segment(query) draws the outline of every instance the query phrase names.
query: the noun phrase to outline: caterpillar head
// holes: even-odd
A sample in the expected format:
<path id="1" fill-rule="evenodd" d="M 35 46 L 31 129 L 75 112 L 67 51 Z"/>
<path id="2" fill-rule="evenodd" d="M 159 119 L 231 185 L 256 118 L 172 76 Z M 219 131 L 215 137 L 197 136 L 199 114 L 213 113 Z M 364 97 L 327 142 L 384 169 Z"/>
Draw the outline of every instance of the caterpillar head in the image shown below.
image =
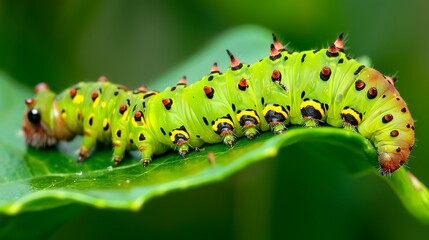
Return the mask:
<path id="1" fill-rule="evenodd" d="M 48 85 L 44 83 L 40 83 L 35 88 L 35 94 L 34 98 L 30 98 L 25 100 L 27 107 L 24 113 L 24 119 L 22 127 L 26 142 L 30 146 L 38 148 L 42 148 L 52 146 L 56 144 L 58 139 L 61 139 L 66 134 L 70 134 L 66 126 L 63 131 L 58 124 L 64 124 L 60 118 L 54 102 L 55 94 L 49 89 Z M 55 129 L 59 129 L 56 132 Z"/>

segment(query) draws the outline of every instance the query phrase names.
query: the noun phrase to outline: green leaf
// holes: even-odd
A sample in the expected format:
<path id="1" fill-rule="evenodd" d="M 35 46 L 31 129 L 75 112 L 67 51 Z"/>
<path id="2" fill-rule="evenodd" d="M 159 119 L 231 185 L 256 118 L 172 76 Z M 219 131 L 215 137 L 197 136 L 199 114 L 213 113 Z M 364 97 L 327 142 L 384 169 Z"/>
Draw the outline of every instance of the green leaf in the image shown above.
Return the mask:
<path id="1" fill-rule="evenodd" d="M 275 137 L 272 133 L 263 133 L 253 140 L 240 139 L 232 149 L 220 144 L 206 146 L 202 152 L 192 152 L 184 159 L 173 152 L 157 158 L 147 167 L 143 168 L 136 158 L 129 157 L 121 166 L 111 168 L 111 148 L 101 146 L 88 160 L 81 164 L 75 163 L 76 153 L 80 138 L 71 143 L 59 145 L 59 152 L 55 149 L 43 150 L 27 149 L 19 130 L 24 109 L 23 100 L 32 95 L 31 90 L 18 84 L 5 75 L 1 73 L 0 108 L 3 116 L 0 120 L 3 127 L 0 139 L 0 213 L 15 214 L 28 211 L 45 210 L 72 203 L 82 203 L 101 208 L 129 209 L 134 210 L 139 209 L 148 199 L 174 190 L 183 189 L 223 179 L 256 161 L 271 159 L 278 161 L 297 161 L 303 159 L 311 159 L 315 161 L 330 162 L 351 174 L 376 173 L 377 159 L 376 152 L 371 143 L 360 135 L 354 132 L 330 127 L 320 127 L 312 129 L 292 127 L 284 134 Z M 170 84 L 192 68 L 192 73 L 186 75 L 195 81 L 206 73 L 214 61 L 220 62 L 224 69 L 229 62 L 220 59 L 226 59 L 224 49 L 227 48 L 234 52 L 239 59 L 251 63 L 266 55 L 270 40 L 270 34 L 267 30 L 254 27 L 243 27 L 227 33 L 205 48 L 201 53 L 156 81 L 153 87 L 162 88 Z M 408 210 L 422 221 L 429 222 L 428 193 L 426 187 L 408 174 L 403 168 L 390 176 L 381 178 L 389 183 L 401 199 Z M 208 152 L 213 152 L 214 162 L 209 161 Z"/>
<path id="2" fill-rule="evenodd" d="M 418 219 L 427 224 L 429 224 L 429 192 L 426 186 L 417 179 L 411 172 L 406 170 L 405 168 L 401 168 L 395 172 L 392 176 L 382 178 L 385 180 L 398 196 L 408 211 Z"/>

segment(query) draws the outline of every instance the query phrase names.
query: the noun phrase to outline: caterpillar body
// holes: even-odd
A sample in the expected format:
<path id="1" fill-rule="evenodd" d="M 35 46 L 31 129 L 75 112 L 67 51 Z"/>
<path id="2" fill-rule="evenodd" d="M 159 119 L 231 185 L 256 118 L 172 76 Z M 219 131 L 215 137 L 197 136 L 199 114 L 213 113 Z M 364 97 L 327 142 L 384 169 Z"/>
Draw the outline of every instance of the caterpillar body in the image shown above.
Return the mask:
<path id="1" fill-rule="evenodd" d="M 187 86 L 185 77 L 180 80 L 177 85 L 166 89 L 162 92 L 148 91 L 143 86 L 132 92 L 122 85 L 115 85 L 102 76 L 98 82 L 81 82 L 57 95 L 44 83 L 35 86 L 36 96 L 26 100 L 27 108 L 24 117 L 23 130 L 28 145 L 38 148 L 54 145 L 59 140 L 68 140 L 79 134 L 84 135 L 77 160 L 85 159 L 97 141 L 113 143 L 113 161 L 116 166 L 120 163 L 126 150 L 138 149 L 141 153 L 141 159 L 145 166 L 152 160 L 152 156 L 163 153 L 170 149 L 175 149 L 183 156 L 192 149 L 198 148 L 207 143 L 224 143 L 231 147 L 236 139 L 243 136 L 253 139 L 260 131 L 272 131 L 277 134 L 285 132 L 288 124 L 296 124 L 308 127 L 315 127 L 323 123 L 336 127 L 342 127 L 357 132 L 370 140 L 377 149 L 381 174 L 392 173 L 407 161 L 414 143 L 414 123 L 406 104 L 394 86 L 395 79 L 384 75 L 376 70 L 361 64 L 344 53 L 342 34 L 326 49 L 292 52 L 287 51 L 274 35 L 268 56 L 251 65 L 242 63 L 227 50 L 232 65 L 222 74 L 215 62 L 209 74 L 194 84 Z"/>

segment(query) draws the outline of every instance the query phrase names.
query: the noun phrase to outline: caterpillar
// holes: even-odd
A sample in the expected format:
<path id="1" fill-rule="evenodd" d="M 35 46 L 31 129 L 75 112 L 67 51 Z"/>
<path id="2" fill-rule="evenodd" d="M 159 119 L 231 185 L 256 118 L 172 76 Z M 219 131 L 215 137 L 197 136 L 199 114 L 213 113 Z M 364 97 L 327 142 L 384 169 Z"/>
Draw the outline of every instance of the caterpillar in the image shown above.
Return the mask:
<path id="1" fill-rule="evenodd" d="M 184 76 L 175 86 L 169 87 L 162 92 L 148 91 L 144 86 L 132 91 L 122 85 L 113 84 L 103 76 L 96 82 L 81 82 L 56 95 L 44 82 L 35 87 L 35 97 L 24 100 L 27 106 L 24 115 L 23 130 L 27 144 L 32 147 L 41 148 L 54 145 L 61 140 L 69 140 L 78 134 L 83 135 L 77 161 L 81 161 L 88 157 L 91 150 L 97 141 L 113 143 L 113 164 L 118 165 L 123 158 L 125 151 L 135 149 L 141 152 L 141 161 L 145 167 L 151 162 L 153 156 L 163 153 L 170 149 L 176 149 L 180 155 L 185 156 L 190 150 L 199 148 L 205 144 L 223 143 L 231 147 L 237 138 L 244 136 L 252 140 L 259 132 L 271 131 L 277 134 L 285 133 L 288 125 L 302 125 L 309 128 L 324 125 L 342 128 L 353 131 L 369 139 L 377 149 L 379 166 L 382 174 L 392 173 L 407 161 L 414 143 L 414 123 L 406 104 L 394 86 L 395 78 L 386 76 L 374 69 L 364 65 L 345 54 L 342 33 L 328 48 L 298 52 L 288 51 L 274 35 L 269 55 L 251 65 L 242 63 L 227 49 L 231 65 L 223 74 L 215 62 L 210 72 L 199 81 L 188 86 Z"/>

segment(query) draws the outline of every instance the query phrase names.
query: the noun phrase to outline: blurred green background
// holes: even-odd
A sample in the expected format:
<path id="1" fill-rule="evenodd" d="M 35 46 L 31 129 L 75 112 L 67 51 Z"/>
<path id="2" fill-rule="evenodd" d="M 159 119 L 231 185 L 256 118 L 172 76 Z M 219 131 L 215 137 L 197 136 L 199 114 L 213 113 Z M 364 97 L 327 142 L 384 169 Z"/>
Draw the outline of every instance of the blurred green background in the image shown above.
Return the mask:
<path id="1" fill-rule="evenodd" d="M 346 49 L 354 56 L 369 55 L 375 68 L 388 75 L 396 75 L 399 81 L 396 85 L 407 102 L 415 120 L 417 142 L 408 168 L 425 184 L 429 186 L 429 160 L 423 149 L 429 149 L 429 124 L 425 123 L 427 116 L 427 78 L 429 46 L 429 2 L 415 0 L 378 2 L 370 1 L 224 1 L 102 1 L 98 0 L 50 1 L 14 1 L 0 0 L 0 69 L 26 85 L 31 86 L 42 81 L 49 83 L 54 90 L 61 91 L 64 87 L 79 81 L 95 80 L 99 75 L 106 75 L 113 81 L 136 87 L 142 84 L 150 85 L 152 81 L 197 52 L 221 33 L 241 25 L 254 24 L 269 28 L 294 50 L 326 47 L 341 31 L 347 35 Z M 256 165 L 222 182 L 172 194 L 152 200 L 138 213 L 94 209 L 75 205 L 38 213 L 26 213 L 15 218 L 28 219 L 28 224 L 37 230 L 38 219 L 46 217 L 51 218 L 61 214 L 67 216 L 46 234 L 55 238 L 72 238 L 76 233 L 80 238 L 133 236 L 162 237 L 261 239 L 286 237 L 295 238 L 360 239 L 428 239 L 429 226 L 422 224 L 408 215 L 396 197 L 375 175 L 351 179 L 337 169 L 329 170 L 329 166 L 299 162 L 284 164 L 267 161 Z M 285 171 L 283 185 L 276 186 L 264 170 L 273 166 L 294 171 Z M 268 201 L 277 207 L 267 206 Z"/>

